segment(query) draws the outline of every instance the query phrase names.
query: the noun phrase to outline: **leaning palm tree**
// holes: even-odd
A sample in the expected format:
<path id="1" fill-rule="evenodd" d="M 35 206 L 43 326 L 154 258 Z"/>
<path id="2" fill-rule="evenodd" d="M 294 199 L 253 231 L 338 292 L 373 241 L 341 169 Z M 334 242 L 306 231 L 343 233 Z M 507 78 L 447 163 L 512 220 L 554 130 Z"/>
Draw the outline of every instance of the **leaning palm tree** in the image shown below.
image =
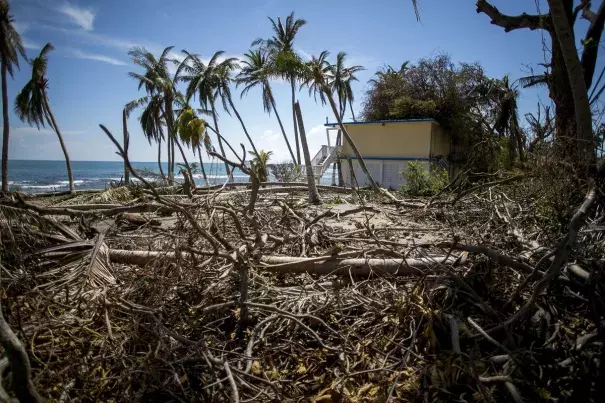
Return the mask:
<path id="1" fill-rule="evenodd" d="M 278 113 L 269 80 L 270 76 L 270 67 L 268 57 L 266 53 L 260 49 L 251 50 L 244 55 L 244 60 L 242 60 L 242 67 L 236 78 L 237 86 L 241 84 L 245 85 L 241 94 L 242 98 L 251 89 L 258 86 L 261 88 L 264 109 L 269 114 L 274 111 L 285 141 L 293 161 L 296 163 L 296 159 L 293 152 L 280 117 Z"/>
<path id="2" fill-rule="evenodd" d="M 374 180 L 368 170 L 363 158 L 343 124 L 339 111 L 333 96 L 333 90 L 330 84 L 334 76 L 334 67 L 328 61 L 329 52 L 323 51 L 318 58 L 313 56 L 312 60 L 305 64 L 302 72 L 303 86 L 309 87 L 309 93 L 314 95 L 315 99 L 319 96 L 321 103 L 325 104 L 327 99 L 337 120 L 340 129 L 346 140 L 349 144 L 355 155 L 361 168 L 367 177 L 373 190 L 379 191 L 379 187 Z"/>
<path id="3" fill-rule="evenodd" d="M 289 81 L 291 86 L 292 104 L 292 112 L 297 158 L 297 164 L 301 164 L 298 130 L 295 110 L 296 96 L 296 82 L 298 78 L 298 69 L 300 58 L 294 50 L 294 41 L 299 30 L 306 24 L 306 20 L 302 19 L 295 19 L 293 11 L 286 19 L 284 24 L 279 16 L 276 21 L 269 17 L 274 34 L 270 39 L 257 39 L 251 45 L 261 45 L 261 48 L 267 51 L 271 62 L 273 74 Z"/>
<path id="4" fill-rule="evenodd" d="M 347 108 L 347 104 L 349 105 L 353 120 L 355 122 L 355 117 L 353 109 L 354 94 L 352 88 L 352 82 L 357 81 L 356 73 L 365 69 L 361 66 L 356 65 L 348 67 L 346 65 L 346 60 L 347 54 L 344 52 L 339 52 L 337 56 L 336 63 L 333 67 L 333 74 L 331 86 L 338 99 L 339 113 L 341 120 L 343 119 Z M 337 159 L 332 171 L 332 181 L 334 184 L 336 170 L 338 170 L 339 176 L 339 186 L 343 186 L 342 177 L 342 172 L 340 159 Z M 336 145 L 338 148 L 342 143 L 342 136 L 340 131 L 337 132 Z"/>
<path id="5" fill-rule="evenodd" d="M 47 43 L 40 52 L 39 56 L 30 61 L 32 72 L 31 80 L 27 82 L 25 86 L 17 96 L 15 100 L 15 113 L 21 121 L 30 125 L 34 125 L 39 128 L 43 127 L 47 124 L 54 130 L 58 137 L 63 152 L 65 157 L 67 171 L 69 182 L 70 193 L 74 194 L 75 190 L 71 166 L 69 156 L 59 128 L 51 109 L 48 94 L 48 80 L 46 77 L 48 62 L 48 53 L 54 49 L 51 43 Z"/>
<path id="6" fill-rule="evenodd" d="M 155 141 L 158 145 L 158 150 L 157 161 L 160 174 L 163 180 L 166 180 L 161 161 L 161 152 L 162 142 L 165 138 L 163 131 L 165 124 L 162 111 L 163 99 L 160 93 L 139 98 L 129 102 L 125 107 L 127 118 L 135 108 L 145 106 L 139 118 L 140 125 L 143 132 L 150 145 Z"/>
<path id="7" fill-rule="evenodd" d="M 7 73 L 13 78 L 15 67 L 19 68 L 19 55 L 26 59 L 25 50 L 20 36 L 13 25 L 14 19 L 10 12 L 10 7 L 7 0 L 0 0 L 0 58 L 2 82 L 3 125 L 2 164 L 2 192 L 8 192 L 8 162 L 9 140 L 9 131 L 10 129 L 8 111 L 9 106 L 7 84 Z"/>

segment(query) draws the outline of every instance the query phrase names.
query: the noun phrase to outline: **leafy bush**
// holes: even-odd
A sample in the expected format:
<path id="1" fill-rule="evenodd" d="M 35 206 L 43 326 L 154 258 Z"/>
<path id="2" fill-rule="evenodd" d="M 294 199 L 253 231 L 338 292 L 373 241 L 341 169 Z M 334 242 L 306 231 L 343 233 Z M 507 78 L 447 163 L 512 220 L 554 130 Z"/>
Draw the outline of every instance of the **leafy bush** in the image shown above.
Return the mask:
<path id="1" fill-rule="evenodd" d="M 283 162 L 279 163 L 270 165 L 270 170 L 276 181 L 284 183 L 289 182 L 296 182 L 302 177 L 302 173 L 300 167 L 293 163 L 289 162 Z"/>
<path id="2" fill-rule="evenodd" d="M 442 169 L 433 167 L 429 170 L 425 169 L 424 164 L 418 161 L 408 162 L 407 169 L 401 172 L 407 183 L 402 188 L 402 190 L 411 195 L 418 196 L 427 196 L 434 195 L 446 186 L 449 180 L 448 172 Z"/>
<path id="3" fill-rule="evenodd" d="M 404 96 L 394 100 L 393 104 L 389 111 L 389 118 L 393 119 L 397 119 L 403 116 L 407 119 L 424 118 L 437 115 L 437 103 L 433 100 L 417 100 L 408 96 Z"/>

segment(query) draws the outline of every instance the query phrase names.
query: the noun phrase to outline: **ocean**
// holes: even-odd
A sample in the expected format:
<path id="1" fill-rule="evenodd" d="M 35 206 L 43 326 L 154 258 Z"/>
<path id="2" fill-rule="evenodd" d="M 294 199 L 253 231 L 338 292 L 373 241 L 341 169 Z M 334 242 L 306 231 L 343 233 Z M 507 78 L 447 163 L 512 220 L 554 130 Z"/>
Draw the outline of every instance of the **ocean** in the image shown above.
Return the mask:
<path id="1" fill-rule="evenodd" d="M 69 184 L 67 176 L 65 161 L 27 160 L 9 160 L 9 185 L 12 190 L 18 190 L 29 193 L 57 192 L 69 190 Z M 122 162 L 116 161 L 71 161 L 71 163 L 76 190 L 95 189 L 104 189 L 109 188 L 112 181 L 119 182 L 123 177 L 124 168 Z M 224 163 L 204 163 L 205 168 L 209 183 L 213 184 L 226 182 L 227 178 Z M 132 162 L 133 168 L 159 175 L 158 162 Z M 239 182 L 248 181 L 248 176 L 239 171 L 234 171 L 234 181 Z M 330 184 L 333 169 L 329 168 L 322 178 L 321 183 Z M 202 173 L 194 173 L 194 180 L 199 187 L 204 185 Z M 167 174 L 167 163 L 163 163 L 163 171 Z M 174 175 L 178 182 L 184 178 L 180 175 Z M 178 165 L 174 170 L 179 170 Z"/>

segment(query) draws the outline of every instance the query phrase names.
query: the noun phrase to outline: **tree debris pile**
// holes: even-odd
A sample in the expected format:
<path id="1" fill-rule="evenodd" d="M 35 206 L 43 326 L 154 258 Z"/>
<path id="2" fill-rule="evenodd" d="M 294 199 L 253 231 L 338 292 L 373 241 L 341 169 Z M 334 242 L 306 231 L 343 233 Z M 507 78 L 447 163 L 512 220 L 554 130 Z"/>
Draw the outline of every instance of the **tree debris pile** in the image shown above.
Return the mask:
<path id="1" fill-rule="evenodd" d="M 601 316 L 605 314 L 602 295 L 603 220 L 605 215 L 599 194 L 590 199 L 576 238 L 556 276 L 539 291 L 567 244 L 568 234 L 545 230 L 544 219 L 532 213 L 541 200 L 530 179 L 482 187 L 436 199 L 401 200 L 361 192 L 323 193 L 324 206 L 309 206 L 302 191 L 263 187 L 251 215 L 247 190 L 210 190 L 192 198 L 166 195 L 152 202 L 144 196 L 132 204 L 100 194 L 93 200 L 87 195 L 65 198 L 57 205 L 45 200 L 5 200 L 0 203 L 3 314 L 28 351 L 35 385 L 43 398 L 61 401 L 307 401 L 323 402 L 432 401 L 598 401 L 603 395 Z M 3 390 L 12 391 L 10 366 L 1 365 Z"/>

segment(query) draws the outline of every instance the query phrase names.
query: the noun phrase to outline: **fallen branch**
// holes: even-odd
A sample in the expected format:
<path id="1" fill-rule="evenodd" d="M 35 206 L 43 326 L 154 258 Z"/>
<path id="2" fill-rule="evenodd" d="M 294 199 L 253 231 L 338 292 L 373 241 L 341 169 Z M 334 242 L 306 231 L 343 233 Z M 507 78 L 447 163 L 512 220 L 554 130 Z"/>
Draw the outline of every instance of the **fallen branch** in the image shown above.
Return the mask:
<path id="1" fill-rule="evenodd" d="M 569 229 L 562 246 L 557 250 L 554 260 L 544 276 L 536 285 L 530 298 L 510 319 L 505 322 L 505 326 L 511 326 L 515 323 L 520 320 L 526 315 L 536 302 L 539 296 L 547 289 L 551 282 L 558 277 L 563 266 L 569 257 L 576 242 L 578 231 L 585 222 L 586 217 L 596 198 L 596 191 L 590 190 L 586 196 L 583 203 L 573 216 L 568 227 Z"/>
<path id="2" fill-rule="evenodd" d="M 333 274 L 364 276 L 375 274 L 404 275 L 412 274 L 417 275 L 422 275 L 424 270 L 432 268 L 438 262 L 443 265 L 444 256 L 438 256 L 430 258 L 404 259 L 335 259 L 330 256 L 321 258 L 301 258 L 282 256 L 263 256 L 256 268 L 265 271 L 288 273 Z M 178 254 L 174 252 L 140 251 L 110 249 L 109 254 L 111 261 L 116 263 L 131 264 L 144 266 L 155 260 L 162 259 L 175 260 Z M 455 257 L 450 257 L 444 264 L 451 264 L 455 261 Z M 180 253 L 179 256 L 186 256 L 186 253 Z M 278 266 L 284 264 L 288 266 Z"/>
<path id="3" fill-rule="evenodd" d="M 403 200 L 399 200 L 386 189 L 382 188 L 380 188 L 381 193 L 390 199 L 391 201 L 400 206 L 411 208 L 422 208 L 426 207 L 426 205 L 422 203 L 416 203 L 408 202 Z"/>
<path id="4" fill-rule="evenodd" d="M 34 211 L 40 215 L 47 215 L 68 216 L 72 217 L 82 215 L 100 215 L 108 217 L 117 215 L 123 213 L 141 213 L 145 212 L 168 213 L 175 211 L 159 204 L 143 204 L 128 206 L 119 206 L 111 205 L 107 208 L 99 207 L 103 205 L 90 205 L 98 208 L 86 208 L 89 206 L 77 206 L 77 205 L 66 207 L 40 207 L 26 202 L 18 195 L 18 201 L 14 202 L 3 201 L 0 205 L 17 208 L 21 208 Z"/>
<path id="5" fill-rule="evenodd" d="M 7 323 L 0 308 L 0 343 L 4 350 L 10 364 L 12 376 L 12 386 L 15 393 L 20 402 L 42 402 L 43 400 L 37 391 L 33 383 L 31 366 L 27 352 L 18 338 Z"/>

